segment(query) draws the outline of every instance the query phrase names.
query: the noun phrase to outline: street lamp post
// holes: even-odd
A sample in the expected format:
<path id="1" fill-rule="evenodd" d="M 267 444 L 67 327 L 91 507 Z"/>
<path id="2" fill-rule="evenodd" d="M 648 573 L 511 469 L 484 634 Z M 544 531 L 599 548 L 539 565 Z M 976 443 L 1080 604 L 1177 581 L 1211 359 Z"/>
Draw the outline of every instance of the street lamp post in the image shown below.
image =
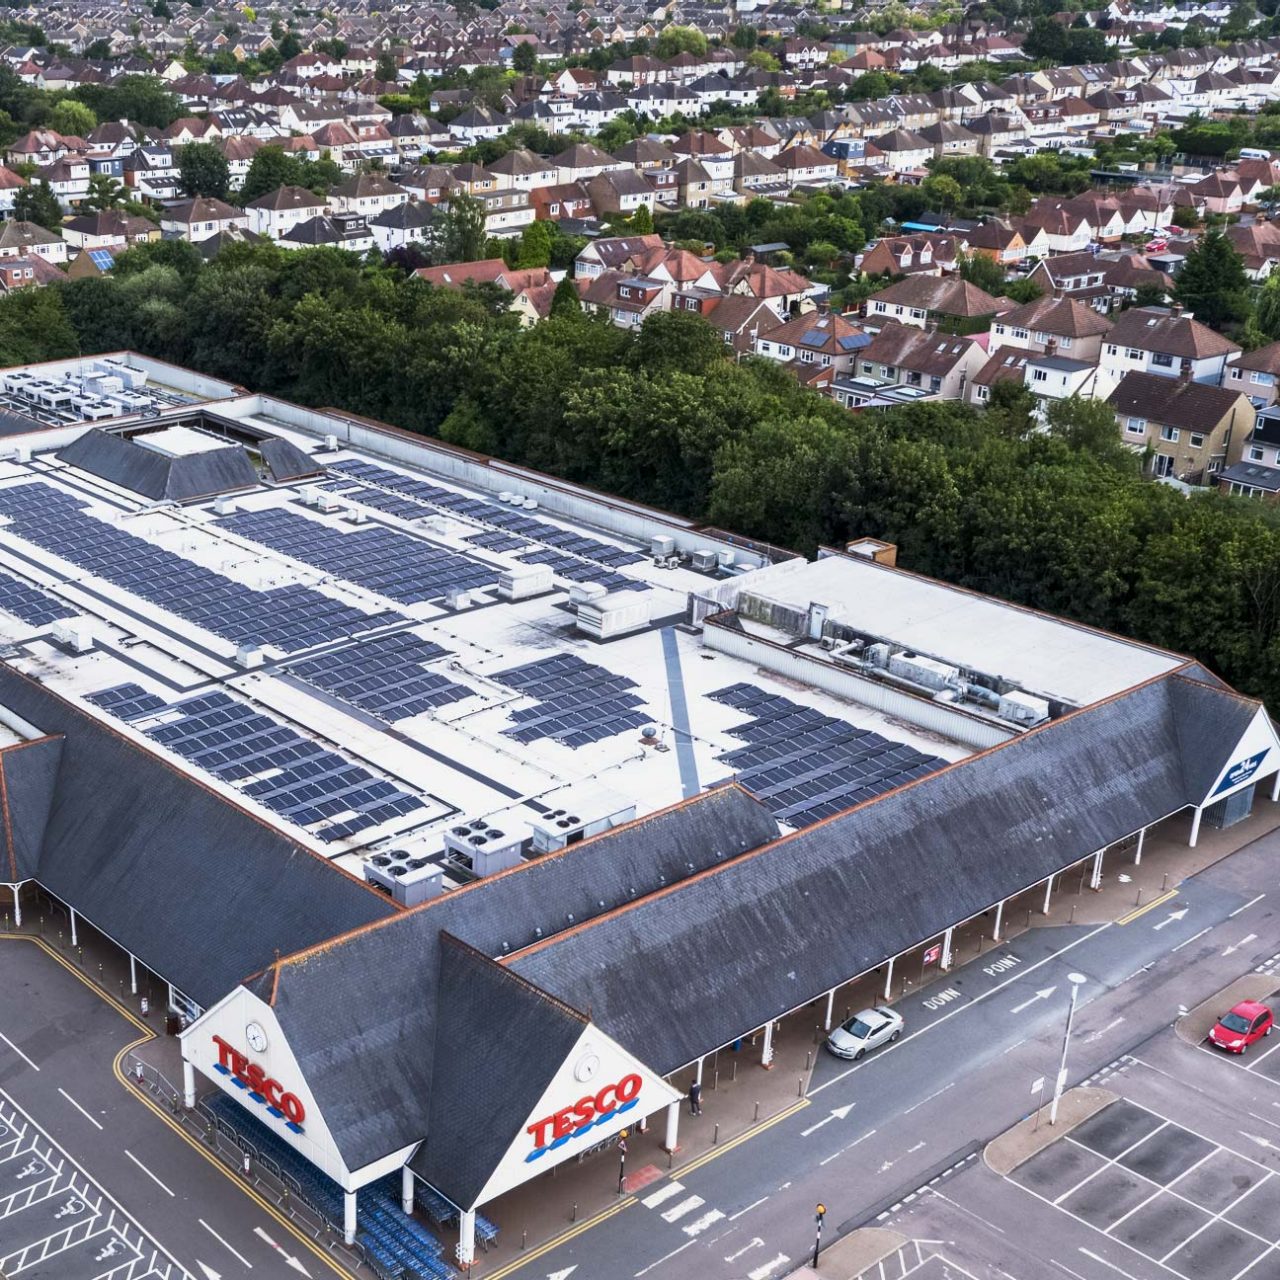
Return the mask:
<path id="1" fill-rule="evenodd" d="M 625 1183 L 625 1160 L 627 1152 L 627 1130 L 623 1129 L 619 1134 L 617 1145 L 620 1158 L 618 1184 L 618 1195 L 623 1196 Z"/>
<path id="2" fill-rule="evenodd" d="M 815 1241 L 812 1261 L 812 1265 L 815 1270 L 818 1266 L 821 1237 L 823 1224 L 826 1208 L 824 1204 L 820 1203 L 816 1206 L 815 1216 L 816 1228 Z"/>
<path id="3" fill-rule="evenodd" d="M 1054 1089 L 1049 1118 L 1050 1125 L 1056 1124 L 1059 1105 L 1063 1091 L 1067 1072 L 1067 1058 L 1079 987 L 1088 980 L 1084 975 L 1073 972 L 1067 975 L 1071 986 L 1071 992 L 1060 1063 Z"/>

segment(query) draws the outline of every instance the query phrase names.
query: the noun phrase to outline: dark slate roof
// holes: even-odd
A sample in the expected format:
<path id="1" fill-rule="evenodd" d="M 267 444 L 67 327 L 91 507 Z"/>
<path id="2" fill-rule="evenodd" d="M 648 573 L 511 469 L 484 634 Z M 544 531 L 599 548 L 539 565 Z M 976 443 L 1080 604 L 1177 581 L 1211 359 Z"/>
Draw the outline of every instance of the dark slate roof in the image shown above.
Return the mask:
<path id="1" fill-rule="evenodd" d="M 286 836 L 10 667 L 0 665 L 0 703 L 40 730 L 63 738 L 37 869 L 39 882 L 83 913 L 90 922 L 205 1007 L 235 988 L 247 970 L 269 965 L 278 949 L 300 949 L 339 932 L 397 913 L 385 897 L 296 844 Z M 23 849 L 38 825 L 39 803 L 52 766 L 53 749 L 32 744 L 3 762 L 4 781 L 29 812 L 14 818 L 13 847 Z"/>
<path id="2" fill-rule="evenodd" d="M 777 825 L 767 810 L 740 788 L 730 785 L 442 896 L 396 918 L 394 927 L 365 928 L 287 959 L 254 984 L 254 991 L 270 1000 L 347 1167 L 355 1169 L 430 1135 L 430 1102 L 440 1034 L 437 1013 L 440 933 L 448 932 L 493 957 L 569 927 L 569 915 L 579 920 L 644 895 L 697 871 L 758 847 L 777 836 Z M 435 1134 L 438 1144 L 465 1143 L 470 1135 L 452 1126 L 448 1135 Z M 473 1075 L 470 1086 L 489 1096 L 484 1076 Z M 435 1182 L 441 1193 L 453 1197 L 448 1183 Z M 486 1069 L 496 1055 L 486 1054 Z"/>
<path id="3" fill-rule="evenodd" d="M 1152 822 L 1204 797 L 1203 775 L 1224 763 L 1225 742 L 1257 704 L 1174 674 L 1078 712 L 812 827 L 519 955 L 506 963 L 531 981 L 574 1006 L 591 1008 L 594 1023 L 661 1075 L 900 953 Z"/>
<path id="4" fill-rule="evenodd" d="M 53 736 L 13 745 L 0 752 L 0 880 L 10 883 L 19 883 L 36 875 L 45 828 L 51 810 L 63 744 L 62 737 Z"/>
<path id="5" fill-rule="evenodd" d="M 589 1024 L 587 1018 L 447 933 L 442 933 L 436 1047 L 437 1064 L 427 1133 L 444 1140 L 427 1139 L 410 1162 L 415 1172 L 463 1208 L 474 1204 L 500 1160 L 518 1136 L 554 1076 Z M 515 1051 L 494 1053 L 495 1034 Z M 476 1088 L 478 1063 L 484 1063 L 484 1089 Z"/>
<path id="6" fill-rule="evenodd" d="M 258 478 L 252 462 L 242 447 L 230 445 L 184 456 L 170 456 L 124 436 L 100 429 L 90 429 L 57 453 L 58 459 L 151 500 L 187 501 L 256 486 Z"/>
<path id="7" fill-rule="evenodd" d="M 258 448 L 273 481 L 283 482 L 321 474 L 325 468 L 302 450 L 287 440 L 277 437 L 267 437 L 259 443 Z"/>

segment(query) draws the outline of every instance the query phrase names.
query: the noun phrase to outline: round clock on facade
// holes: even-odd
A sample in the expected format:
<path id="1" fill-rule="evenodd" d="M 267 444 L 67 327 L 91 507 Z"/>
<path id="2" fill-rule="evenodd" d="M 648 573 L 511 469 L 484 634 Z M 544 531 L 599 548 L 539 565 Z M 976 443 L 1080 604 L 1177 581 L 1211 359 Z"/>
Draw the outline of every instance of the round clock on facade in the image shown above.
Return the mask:
<path id="1" fill-rule="evenodd" d="M 266 1035 L 262 1027 L 257 1022 L 249 1022 L 245 1029 L 245 1038 L 250 1049 L 257 1053 L 265 1052 L 268 1044 Z"/>
<path id="2" fill-rule="evenodd" d="M 597 1073 L 600 1066 L 600 1060 L 594 1051 L 588 1050 L 579 1058 L 574 1068 L 574 1077 L 580 1083 L 588 1083 Z"/>

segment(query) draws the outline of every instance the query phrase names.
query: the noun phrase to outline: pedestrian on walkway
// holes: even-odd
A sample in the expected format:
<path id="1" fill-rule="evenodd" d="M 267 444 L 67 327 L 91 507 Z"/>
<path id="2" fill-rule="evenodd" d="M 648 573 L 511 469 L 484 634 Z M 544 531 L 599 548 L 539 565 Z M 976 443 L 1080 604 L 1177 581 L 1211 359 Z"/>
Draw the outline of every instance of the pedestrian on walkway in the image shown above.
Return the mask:
<path id="1" fill-rule="evenodd" d="M 701 1115 L 702 1111 L 701 1104 L 701 1095 L 702 1087 L 700 1082 L 696 1079 L 690 1084 L 689 1097 L 691 1109 L 691 1114 L 695 1116 Z"/>

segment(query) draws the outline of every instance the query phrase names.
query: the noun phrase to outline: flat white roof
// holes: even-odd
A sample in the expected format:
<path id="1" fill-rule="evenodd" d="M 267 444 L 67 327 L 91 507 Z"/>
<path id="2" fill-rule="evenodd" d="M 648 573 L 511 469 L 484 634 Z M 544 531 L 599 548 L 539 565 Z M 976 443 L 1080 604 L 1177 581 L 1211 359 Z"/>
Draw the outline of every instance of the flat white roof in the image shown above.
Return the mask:
<path id="1" fill-rule="evenodd" d="M 1031 692 L 1084 707 L 1183 665 L 1186 659 L 1120 637 L 1116 637 L 905 572 L 881 566 L 864 557 L 837 555 L 811 562 L 791 561 L 761 569 L 724 588 L 731 597 L 741 591 L 803 611 L 812 603 L 827 605 L 831 619 L 957 666 L 1002 677 Z"/>
<path id="2" fill-rule="evenodd" d="M 134 442 L 162 454 L 173 457 L 188 456 L 230 447 L 230 443 L 207 433 L 182 425 L 175 425 L 153 431 L 136 434 L 132 437 Z"/>

